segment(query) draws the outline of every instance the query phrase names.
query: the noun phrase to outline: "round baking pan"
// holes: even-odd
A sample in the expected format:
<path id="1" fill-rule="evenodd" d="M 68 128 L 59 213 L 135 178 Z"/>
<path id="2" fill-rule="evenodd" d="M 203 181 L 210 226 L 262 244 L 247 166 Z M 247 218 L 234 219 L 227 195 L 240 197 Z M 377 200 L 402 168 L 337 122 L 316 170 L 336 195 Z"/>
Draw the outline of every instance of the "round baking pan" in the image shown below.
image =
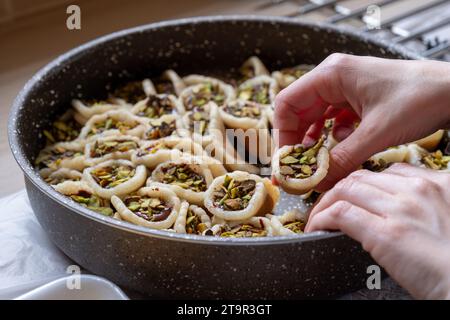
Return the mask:
<path id="1" fill-rule="evenodd" d="M 42 180 L 33 167 L 34 159 L 45 142 L 41 130 L 49 126 L 54 118 L 70 107 L 70 100 L 76 97 L 94 97 L 106 94 L 111 87 L 122 82 L 156 75 L 171 67 L 181 74 L 198 73 L 217 75 L 225 75 L 235 69 L 249 56 L 256 55 L 272 70 L 303 63 L 318 64 L 331 53 L 338 52 L 402 59 L 421 58 L 401 47 L 393 46 L 364 34 L 327 25 L 309 24 L 286 18 L 243 16 L 226 16 L 184 19 L 146 25 L 114 33 L 80 46 L 57 58 L 37 73 L 25 86 L 16 99 L 11 112 L 8 131 L 12 152 L 24 173 L 29 199 L 39 222 L 56 245 L 76 263 L 93 273 L 103 276 L 124 287 L 139 291 L 153 298 L 228 298 L 249 299 L 272 298 L 278 299 L 297 298 L 331 297 L 362 288 L 366 282 L 368 266 L 374 263 L 360 245 L 341 233 L 318 232 L 296 237 L 246 238 L 236 239 L 196 236 L 164 232 L 133 225 L 94 213 L 60 195 Z"/>

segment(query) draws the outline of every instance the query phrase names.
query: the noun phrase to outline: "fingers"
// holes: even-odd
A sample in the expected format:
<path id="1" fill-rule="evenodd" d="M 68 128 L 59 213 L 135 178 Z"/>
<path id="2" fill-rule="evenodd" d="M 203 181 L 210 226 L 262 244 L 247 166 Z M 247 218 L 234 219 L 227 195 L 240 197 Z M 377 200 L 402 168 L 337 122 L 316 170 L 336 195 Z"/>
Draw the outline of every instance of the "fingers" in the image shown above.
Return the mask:
<path id="1" fill-rule="evenodd" d="M 388 177 L 379 177 L 377 182 L 380 187 L 369 184 L 363 182 L 361 178 L 365 175 L 363 173 L 359 175 L 352 175 L 341 181 L 332 189 L 325 194 L 311 212 L 310 217 L 312 217 L 320 212 L 325 210 L 334 204 L 340 201 L 345 201 L 378 215 L 383 216 L 388 212 L 398 209 L 394 207 L 396 202 L 393 195 L 384 190 L 384 186 L 391 183 Z M 370 177 L 373 179 L 376 177 Z"/>
<path id="2" fill-rule="evenodd" d="M 343 109 L 340 113 L 336 115 L 334 124 L 333 129 L 333 135 L 336 140 L 341 141 L 348 137 L 355 129 L 355 124 L 361 120 L 353 111 L 348 109 Z"/>
<path id="3" fill-rule="evenodd" d="M 302 141 L 309 127 L 315 122 L 321 119 L 330 105 L 346 104 L 347 100 L 342 88 L 342 70 L 347 66 L 349 58 L 343 59 L 344 55 L 332 55 L 313 70 L 305 75 L 283 90 L 277 95 L 275 103 L 274 129 L 278 129 L 278 145 L 295 144 Z"/>
<path id="4" fill-rule="evenodd" d="M 362 208 L 345 201 L 339 201 L 316 215 L 310 219 L 305 229 L 306 232 L 310 232 L 320 230 L 340 230 L 357 241 L 361 242 L 366 250 L 370 251 L 369 243 L 373 243 L 373 239 L 376 239 L 377 230 L 381 229 L 384 223 L 384 219 L 381 217 L 373 214 Z"/>
<path id="5" fill-rule="evenodd" d="M 448 181 L 450 174 L 446 172 L 437 171 L 425 168 L 417 167 L 409 164 L 403 163 L 395 163 L 384 171 L 384 173 L 388 173 L 390 174 L 397 175 L 405 177 L 418 177 L 426 179 L 435 179 Z"/>

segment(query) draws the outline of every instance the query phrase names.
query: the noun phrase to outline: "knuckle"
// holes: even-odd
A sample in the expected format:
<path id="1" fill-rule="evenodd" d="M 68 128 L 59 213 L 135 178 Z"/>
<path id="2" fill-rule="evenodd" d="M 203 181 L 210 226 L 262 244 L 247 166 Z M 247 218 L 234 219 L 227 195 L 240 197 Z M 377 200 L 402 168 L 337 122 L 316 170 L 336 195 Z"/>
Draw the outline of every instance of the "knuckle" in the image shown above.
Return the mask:
<path id="1" fill-rule="evenodd" d="M 326 67 L 332 69 L 338 69 L 343 66 L 348 65 L 349 61 L 351 58 L 351 56 L 345 54 L 339 53 L 334 53 L 330 55 L 323 61 L 322 65 Z"/>
<path id="2" fill-rule="evenodd" d="M 340 200 L 333 205 L 333 210 L 331 210 L 331 217 L 337 220 L 341 219 L 345 213 L 349 211 L 351 207 L 351 204 L 346 201 Z"/>
<path id="3" fill-rule="evenodd" d="M 332 155 L 333 161 L 333 165 L 334 165 L 341 176 L 341 177 L 345 176 L 348 172 L 358 167 L 359 164 L 354 161 L 354 158 L 351 152 L 346 148 L 342 146 L 341 147 L 333 149 Z"/>
<path id="4" fill-rule="evenodd" d="M 438 185 L 437 185 L 429 180 L 422 178 L 412 178 L 411 181 L 411 185 L 414 191 L 420 194 L 427 194 L 438 191 L 439 190 Z"/>

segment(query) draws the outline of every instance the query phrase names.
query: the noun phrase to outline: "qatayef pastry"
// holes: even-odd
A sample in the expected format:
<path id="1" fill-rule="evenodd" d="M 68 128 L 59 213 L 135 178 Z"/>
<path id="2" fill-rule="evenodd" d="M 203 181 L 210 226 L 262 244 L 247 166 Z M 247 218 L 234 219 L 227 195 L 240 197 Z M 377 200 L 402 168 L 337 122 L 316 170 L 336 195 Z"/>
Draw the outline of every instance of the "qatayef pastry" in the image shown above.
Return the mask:
<path id="1" fill-rule="evenodd" d="M 136 116 L 125 110 L 113 110 L 102 114 L 96 115 L 90 118 L 81 131 L 79 138 L 82 139 L 91 139 L 94 137 L 117 134 L 130 135 L 138 137 L 142 136 L 146 128 L 144 119 Z"/>
<path id="2" fill-rule="evenodd" d="M 128 195 L 122 199 L 116 196 L 112 196 L 111 201 L 122 219 L 131 223 L 155 229 L 166 229 L 171 227 L 177 218 L 180 207 L 180 201 L 174 192 L 165 187 L 145 187 L 140 189 L 134 194 Z"/>
<path id="3" fill-rule="evenodd" d="M 278 86 L 275 80 L 271 77 L 262 75 L 255 77 L 244 82 L 238 87 L 236 95 L 238 99 L 246 101 L 251 101 L 268 107 L 274 102 L 276 94 L 278 93 Z"/>
<path id="4" fill-rule="evenodd" d="M 213 180 L 213 177 L 207 165 L 198 163 L 189 159 L 181 159 L 179 160 L 169 161 L 162 163 L 156 167 L 147 183 L 148 186 L 160 186 L 169 188 L 177 194 L 180 198 L 197 205 L 202 205 L 205 196 L 205 192 Z"/>
<path id="5" fill-rule="evenodd" d="M 377 153 L 363 163 L 362 167 L 365 169 L 376 172 L 382 171 L 388 167 L 393 163 L 399 163 L 407 161 L 408 154 L 411 150 L 405 145 L 399 145 L 401 146 L 393 147 L 389 148 L 384 151 Z"/>
<path id="6" fill-rule="evenodd" d="M 185 153 L 197 155 L 202 155 L 204 152 L 202 146 L 196 143 L 189 138 L 173 136 L 168 137 L 150 141 L 145 141 L 141 143 L 140 148 L 133 153 L 131 158 L 134 165 L 144 164 L 147 168 L 152 169 L 161 163 L 166 161 L 179 159 Z"/>
<path id="7" fill-rule="evenodd" d="M 270 218 L 273 229 L 275 235 L 284 236 L 294 235 L 299 234 L 303 234 L 306 225 L 307 219 L 307 214 L 303 213 L 296 209 L 289 211 L 280 216 L 272 215 L 271 214 Z"/>
<path id="8" fill-rule="evenodd" d="M 207 210 L 214 215 L 225 220 L 244 220 L 256 215 L 262 215 L 272 211 L 278 201 L 279 195 L 279 191 L 277 187 L 273 186 L 269 180 L 246 172 L 236 171 L 226 175 L 215 178 L 206 192 L 204 200 L 204 205 Z"/>
<path id="9" fill-rule="evenodd" d="M 211 228 L 211 220 L 207 213 L 202 208 L 195 205 L 191 205 L 187 202 L 183 201 L 180 208 L 179 214 L 175 222 L 174 226 L 174 230 L 178 233 L 184 233 L 191 234 L 204 235 L 204 233 L 207 229 Z"/>
<path id="10" fill-rule="evenodd" d="M 130 106 L 134 105 L 138 102 L 147 98 L 148 95 L 145 89 L 146 84 L 149 80 L 147 79 L 143 81 L 135 81 L 129 82 L 119 87 L 113 91 L 112 95 L 113 96 L 109 99 L 119 105 Z"/>
<path id="11" fill-rule="evenodd" d="M 184 114 L 184 108 L 175 96 L 166 94 L 159 94 L 157 95 L 151 95 L 147 98 L 137 103 L 131 110 L 132 113 L 138 116 L 152 119 L 159 118 L 165 115 L 180 115 Z"/>
<path id="12" fill-rule="evenodd" d="M 232 86 L 227 84 L 220 80 L 213 78 L 196 75 L 190 75 L 183 79 L 184 83 L 189 86 L 180 93 L 180 100 L 186 111 L 189 111 L 197 107 L 201 107 L 209 102 L 213 101 L 219 106 L 235 98 L 235 92 Z"/>
<path id="13" fill-rule="evenodd" d="M 91 117 L 95 115 L 104 113 L 108 111 L 115 110 L 122 108 L 124 106 L 118 103 L 114 103 L 108 100 L 96 100 L 94 99 L 88 100 L 72 99 L 72 105 L 76 112 L 74 116 L 77 121 L 83 124 L 85 124 Z"/>
<path id="14" fill-rule="evenodd" d="M 132 155 L 133 151 L 139 148 L 140 140 L 136 137 L 132 136 L 120 135 L 113 135 L 111 136 L 99 137 L 98 139 L 88 142 L 85 147 L 86 162 L 87 162 L 91 165 L 99 164 L 98 163 L 113 159 L 123 159 L 130 160 Z"/>
<path id="15" fill-rule="evenodd" d="M 83 173 L 83 178 L 97 195 L 103 198 L 108 199 L 114 195 L 121 196 L 131 193 L 135 191 L 145 184 L 147 174 L 145 166 L 141 165 L 134 167 L 130 161 L 126 160 L 109 160 L 92 167 L 85 169 Z"/>
<path id="16" fill-rule="evenodd" d="M 443 137 L 445 132 L 445 130 L 438 130 L 438 131 L 426 137 L 414 142 L 416 144 L 425 149 L 429 151 L 432 151 L 436 149 Z"/>
<path id="17" fill-rule="evenodd" d="M 74 201 L 83 206 L 91 210 L 106 216 L 113 216 L 114 212 L 110 205 L 109 199 L 103 199 L 96 195 L 93 190 L 89 185 L 82 181 L 66 181 L 53 186 L 56 191 L 71 198 Z"/>
<path id="18" fill-rule="evenodd" d="M 143 137 L 144 140 L 155 140 L 171 136 L 175 136 L 178 134 L 183 134 L 181 123 L 176 116 L 172 115 L 166 115 L 156 119 L 151 119 L 148 121 L 148 125 Z"/>
<path id="19" fill-rule="evenodd" d="M 415 144 L 408 145 L 409 151 L 407 158 L 407 162 L 415 166 L 417 166 L 445 172 L 450 172 L 450 155 L 446 155 L 439 149 L 433 152 L 429 152 L 425 149 Z"/>
<path id="20" fill-rule="evenodd" d="M 212 235 L 222 237 L 238 238 L 247 237 L 264 237 L 273 235 L 273 229 L 270 220 L 264 217 L 252 217 L 248 219 L 243 221 L 231 221 L 225 222 L 212 226 L 209 230 L 205 231 L 205 235 Z"/>
<path id="21" fill-rule="evenodd" d="M 66 168 L 61 168 L 54 171 L 41 171 L 41 176 L 44 180 L 47 183 L 53 186 L 62 183 L 66 181 L 80 181 L 82 178 L 82 173 L 78 171 Z"/>
<path id="22" fill-rule="evenodd" d="M 53 144 L 59 142 L 69 142 L 77 139 L 80 133 L 82 126 L 74 117 L 74 111 L 75 110 L 71 109 L 66 112 L 59 118 L 53 122 L 51 128 L 47 130 L 43 130 L 43 133 L 47 141 L 47 145 Z"/>
<path id="23" fill-rule="evenodd" d="M 313 189 L 326 176 L 329 165 L 329 154 L 327 148 L 323 146 L 324 138 L 322 137 L 316 144 L 308 148 L 301 144 L 295 145 L 285 146 L 277 150 L 273 159 L 273 175 L 280 185 L 282 189 L 289 193 L 296 194 L 303 194 Z"/>
<path id="24" fill-rule="evenodd" d="M 254 56 L 252 56 L 246 60 L 240 68 L 239 70 L 243 77 L 243 80 L 247 80 L 254 77 L 262 75 L 270 75 L 269 72 L 262 62 L 258 57 Z"/>
<path id="25" fill-rule="evenodd" d="M 235 100 L 220 107 L 220 113 L 225 125 L 229 128 L 245 130 L 243 132 L 235 129 L 234 135 L 237 139 L 237 143 L 245 146 L 246 150 L 251 154 L 252 159 L 258 160 L 259 158 L 266 157 L 271 157 L 273 149 L 273 142 L 269 130 L 269 126 L 266 111 L 267 108 L 254 102 L 241 100 Z"/>
<path id="26" fill-rule="evenodd" d="M 38 170 L 51 171 L 57 170 L 59 168 L 66 168 L 80 171 L 84 169 L 86 166 L 85 156 L 83 150 L 83 141 L 74 141 L 72 142 L 62 142 L 46 147 L 40 151 L 38 156 L 35 161 L 35 165 Z"/>
<path id="27" fill-rule="evenodd" d="M 208 104 L 196 108 L 186 113 L 182 119 L 182 126 L 192 135 L 192 139 L 203 146 L 207 146 L 215 140 L 220 139 L 223 135 L 225 131 L 220 115 L 219 110 L 216 104 L 210 101 Z"/>
<path id="28" fill-rule="evenodd" d="M 159 78 L 155 78 L 147 83 L 147 89 L 148 95 L 153 94 L 168 94 L 176 96 L 179 96 L 184 88 L 185 90 L 185 85 L 183 81 L 175 71 L 169 69 L 164 72 Z"/>
<path id="29" fill-rule="evenodd" d="M 278 71 L 273 71 L 272 76 L 277 82 L 280 89 L 280 90 L 285 88 L 302 76 L 310 71 L 316 67 L 313 65 L 307 65 L 303 64 L 294 67 L 282 69 Z"/>

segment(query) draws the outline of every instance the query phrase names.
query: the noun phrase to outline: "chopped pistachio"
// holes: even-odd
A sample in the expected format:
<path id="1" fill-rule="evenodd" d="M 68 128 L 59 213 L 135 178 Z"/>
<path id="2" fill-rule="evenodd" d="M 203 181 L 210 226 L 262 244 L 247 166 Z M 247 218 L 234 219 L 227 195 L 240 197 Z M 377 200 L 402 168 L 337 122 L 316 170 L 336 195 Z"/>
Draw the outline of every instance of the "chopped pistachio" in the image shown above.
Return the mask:
<path id="1" fill-rule="evenodd" d="M 125 152 L 137 149 L 138 145 L 136 141 L 130 140 L 117 140 L 99 141 L 97 140 L 94 144 L 93 148 L 91 149 L 90 156 L 93 158 L 98 158 L 111 153 L 116 152 Z"/>
<path id="2" fill-rule="evenodd" d="M 93 211 L 97 212 L 106 216 L 112 216 L 114 213 L 107 200 L 101 198 L 86 191 L 82 190 L 76 194 L 71 195 L 70 198 L 82 205 Z"/>
<path id="3" fill-rule="evenodd" d="M 134 214 L 148 221 L 153 222 L 162 221 L 166 219 L 170 214 L 172 207 L 162 200 L 158 198 L 143 196 L 133 194 L 128 196 L 123 200 L 126 207 Z"/>
<path id="4" fill-rule="evenodd" d="M 187 213 L 186 224 L 186 233 L 191 234 L 197 234 L 201 235 L 207 228 L 206 224 L 201 222 L 201 221 L 200 217 L 196 214 L 189 208 Z"/>
<path id="5" fill-rule="evenodd" d="M 162 181 L 167 184 L 177 185 L 184 189 L 188 189 L 197 192 L 203 192 L 207 189 L 207 185 L 204 177 L 196 172 L 191 168 L 189 164 L 182 163 L 168 167 L 162 169 L 164 175 Z"/>
<path id="6" fill-rule="evenodd" d="M 143 109 L 138 112 L 136 115 L 153 119 L 161 117 L 161 116 L 176 113 L 176 108 L 173 103 L 171 99 L 167 96 L 162 96 L 150 95 Z"/>
<path id="7" fill-rule="evenodd" d="M 230 237 L 234 238 L 249 237 L 262 237 L 267 236 L 267 231 L 262 227 L 256 227 L 252 225 L 248 224 L 241 224 L 232 228 L 227 225 L 224 225 L 221 229 L 218 235 L 221 237 Z"/>
<path id="8" fill-rule="evenodd" d="M 36 167 L 40 169 L 45 168 L 49 168 L 55 170 L 60 166 L 61 162 L 65 159 L 72 159 L 83 155 L 83 151 L 73 150 L 69 150 L 60 146 L 53 148 L 48 152 L 42 153 L 36 158 L 35 163 Z"/>
<path id="9" fill-rule="evenodd" d="M 296 233 L 303 233 L 304 229 L 306 225 L 305 222 L 298 220 L 295 221 L 286 223 L 285 225 L 284 223 L 284 227 Z"/>
<path id="10" fill-rule="evenodd" d="M 124 165 L 114 165 L 110 166 L 102 167 L 92 170 L 90 174 L 99 185 L 103 188 L 109 189 L 119 185 L 131 179 L 135 174 L 135 170 L 133 167 Z"/>
<path id="11" fill-rule="evenodd" d="M 219 189 L 215 191 L 213 195 L 215 204 L 223 209 L 233 211 L 245 209 L 250 201 L 255 191 L 256 186 L 256 182 L 253 180 L 249 180 L 237 181 L 226 175 L 224 179 L 224 183 L 222 185 Z"/>
<path id="12" fill-rule="evenodd" d="M 297 179 L 304 179 L 312 176 L 317 169 L 317 155 L 319 150 L 322 146 L 324 141 L 324 137 L 321 137 L 312 147 L 308 148 L 302 145 L 298 145 L 294 147 L 292 151 L 287 155 L 280 159 L 280 173 L 285 176 Z"/>
<path id="13" fill-rule="evenodd" d="M 384 159 L 380 158 L 379 160 L 370 159 L 366 161 L 362 164 L 362 167 L 367 170 L 375 172 L 380 172 L 386 169 L 389 165 Z"/>
<path id="14" fill-rule="evenodd" d="M 268 83 L 262 83 L 260 84 L 252 84 L 244 85 L 246 86 L 240 88 L 237 95 L 239 99 L 241 99 L 245 101 L 252 101 L 261 104 L 269 104 L 270 102 L 269 85 Z"/>
<path id="15" fill-rule="evenodd" d="M 445 156 L 441 150 L 437 150 L 437 151 L 427 154 L 424 155 L 421 160 L 424 165 L 429 168 L 435 170 L 440 170 L 445 169 L 447 168 L 450 161 L 450 156 L 446 155 Z"/>
<path id="16" fill-rule="evenodd" d="M 162 141 L 158 141 L 158 140 L 151 144 L 147 147 L 143 149 L 139 149 L 138 153 L 137 151 L 137 156 L 140 157 L 142 157 L 149 154 L 154 154 L 158 151 L 164 149 L 168 149 L 168 146 L 164 143 Z"/>
<path id="17" fill-rule="evenodd" d="M 119 121 L 115 119 L 111 118 L 106 119 L 98 122 L 94 124 L 90 131 L 89 130 L 88 136 L 93 136 L 91 135 L 99 134 L 105 131 L 112 129 L 116 129 L 120 131 L 123 135 L 127 131 L 134 128 L 138 125 L 138 123 L 133 121 L 134 122 L 129 123 L 123 121 Z"/>
<path id="18" fill-rule="evenodd" d="M 184 98 L 184 104 L 187 110 L 192 110 L 197 107 L 201 107 L 208 103 L 208 102 L 213 101 L 217 103 L 218 105 L 222 105 L 225 100 L 225 96 L 223 91 L 219 85 L 210 83 L 211 82 L 207 82 L 199 86 L 192 90 L 191 94 Z"/>
<path id="19" fill-rule="evenodd" d="M 175 132 L 176 128 L 176 122 L 174 121 L 169 122 L 163 121 L 154 121 L 150 123 L 151 127 L 145 134 L 146 139 L 150 140 L 154 140 L 169 136 L 173 134 Z"/>
<path id="20" fill-rule="evenodd" d="M 239 118 L 244 117 L 258 119 L 260 119 L 262 114 L 260 106 L 250 101 L 242 100 L 236 100 L 234 101 L 224 105 L 224 110 L 228 113 L 234 116 Z"/>

